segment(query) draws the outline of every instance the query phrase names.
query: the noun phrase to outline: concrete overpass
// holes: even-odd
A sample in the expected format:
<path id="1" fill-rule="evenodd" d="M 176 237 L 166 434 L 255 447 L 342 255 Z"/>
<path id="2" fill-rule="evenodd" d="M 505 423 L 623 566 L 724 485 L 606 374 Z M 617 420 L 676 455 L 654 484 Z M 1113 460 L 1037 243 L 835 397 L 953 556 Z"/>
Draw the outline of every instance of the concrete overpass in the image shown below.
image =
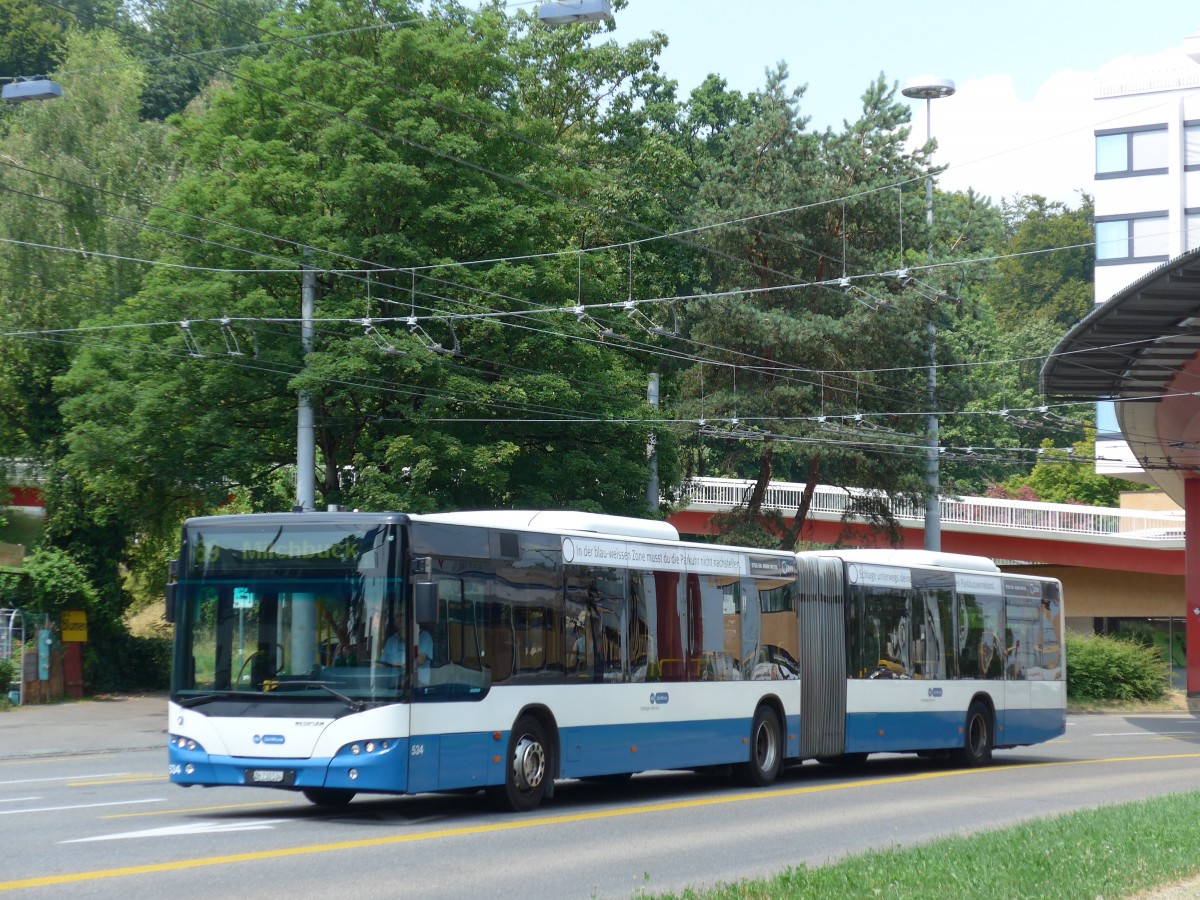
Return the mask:
<path id="1" fill-rule="evenodd" d="M 942 550 L 999 559 L 1162 575 L 1184 574 L 1184 513 L 1156 512 L 985 498 L 940 499 Z M 853 490 L 823 485 L 815 489 L 810 514 L 800 539 L 823 543 L 837 542 L 859 546 L 884 546 L 885 539 L 865 523 L 844 519 Z M 703 535 L 715 533 L 711 518 L 744 503 L 755 483 L 749 480 L 698 478 L 690 482 L 680 509 L 668 519 L 683 534 Z M 924 504 L 894 504 L 892 511 L 900 525 L 904 548 L 923 548 Z M 772 481 L 763 505 L 793 515 L 799 505 L 804 484 Z"/>

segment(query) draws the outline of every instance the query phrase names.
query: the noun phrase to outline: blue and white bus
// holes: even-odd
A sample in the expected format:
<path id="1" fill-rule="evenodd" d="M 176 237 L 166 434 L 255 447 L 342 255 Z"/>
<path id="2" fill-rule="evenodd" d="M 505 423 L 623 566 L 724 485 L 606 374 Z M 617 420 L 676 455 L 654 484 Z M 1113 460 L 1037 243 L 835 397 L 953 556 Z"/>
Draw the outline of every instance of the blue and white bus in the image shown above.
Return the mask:
<path id="1" fill-rule="evenodd" d="M 993 747 L 1009 748 L 1046 741 L 1065 733 L 1066 689 L 1061 585 L 1056 579 L 1004 574 L 992 561 L 979 557 L 911 550 L 837 550 L 799 553 L 798 583 L 802 670 L 801 756 L 857 762 L 876 752 L 913 752 L 933 756 L 952 756 L 969 767 L 989 764 Z"/>
<path id="2" fill-rule="evenodd" d="M 874 752 L 953 753 L 972 766 L 988 762 L 992 748 L 1037 742 L 1062 733 L 1064 697 L 1060 588 L 1053 580 L 1008 576 L 978 558 L 879 551 L 801 554 L 683 542 L 667 523 L 571 512 L 497 511 L 441 514 L 299 513 L 208 517 L 188 519 L 167 600 L 175 637 L 169 732 L 169 778 L 181 785 L 247 785 L 300 791 L 315 804 L 340 806 L 358 793 L 397 794 L 482 788 L 508 809 L 530 810 L 553 793 L 556 778 L 621 778 L 645 770 L 727 767 L 747 785 L 770 785 L 784 764 L 809 759 L 854 761 Z"/>

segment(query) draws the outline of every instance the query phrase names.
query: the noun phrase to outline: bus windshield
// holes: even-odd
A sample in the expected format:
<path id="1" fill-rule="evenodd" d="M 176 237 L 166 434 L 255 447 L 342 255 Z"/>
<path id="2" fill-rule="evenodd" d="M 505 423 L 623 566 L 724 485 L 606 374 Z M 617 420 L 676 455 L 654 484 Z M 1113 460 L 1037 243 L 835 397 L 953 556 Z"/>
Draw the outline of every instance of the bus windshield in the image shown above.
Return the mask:
<path id="1" fill-rule="evenodd" d="M 229 525 L 213 518 L 188 525 L 176 598 L 176 652 L 171 696 L 185 705 L 199 705 L 226 697 L 242 700 L 297 699 L 298 695 L 337 699 L 355 709 L 371 702 L 395 702 L 406 690 L 410 626 L 400 565 L 400 530 L 389 524 L 302 523 L 229 518 Z"/>

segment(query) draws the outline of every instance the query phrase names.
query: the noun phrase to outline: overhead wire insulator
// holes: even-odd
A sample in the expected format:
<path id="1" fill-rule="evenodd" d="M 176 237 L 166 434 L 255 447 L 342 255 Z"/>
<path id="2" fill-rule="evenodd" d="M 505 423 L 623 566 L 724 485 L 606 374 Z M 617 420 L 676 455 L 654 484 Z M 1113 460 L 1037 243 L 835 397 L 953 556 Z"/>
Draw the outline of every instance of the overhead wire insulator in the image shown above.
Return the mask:
<path id="1" fill-rule="evenodd" d="M 236 357 L 240 357 L 244 356 L 235 332 L 233 331 L 230 317 L 227 316 L 220 319 L 220 324 L 223 338 L 225 343 L 227 355 Z"/>
<path id="2" fill-rule="evenodd" d="M 407 353 L 395 347 L 375 326 L 372 319 L 368 318 L 361 319 L 364 330 L 364 335 L 370 339 L 383 354 L 390 355 L 403 356 Z"/>
<path id="3" fill-rule="evenodd" d="M 189 356 L 195 358 L 201 358 L 205 355 L 199 346 L 191 330 L 191 324 L 190 320 L 181 320 L 179 324 Z"/>

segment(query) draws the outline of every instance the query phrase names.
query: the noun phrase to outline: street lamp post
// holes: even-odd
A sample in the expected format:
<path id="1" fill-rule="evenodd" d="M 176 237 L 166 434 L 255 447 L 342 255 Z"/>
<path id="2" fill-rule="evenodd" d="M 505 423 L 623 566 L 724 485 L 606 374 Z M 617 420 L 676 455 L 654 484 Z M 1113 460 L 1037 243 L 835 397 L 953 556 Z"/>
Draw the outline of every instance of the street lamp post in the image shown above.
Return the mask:
<path id="1" fill-rule="evenodd" d="M 936 351 L 936 325 L 932 309 L 926 323 L 928 357 L 926 385 L 927 419 L 926 478 L 927 490 L 924 535 L 924 549 L 938 552 L 941 548 L 940 519 L 939 431 L 936 397 L 937 372 Z M 905 97 L 926 100 L 927 145 L 931 140 L 931 100 L 952 96 L 955 92 L 955 84 L 952 80 L 928 75 L 908 80 L 901 89 Z M 932 263 L 933 219 L 933 179 L 931 173 L 926 180 L 926 221 L 929 235 L 927 249 L 928 258 Z"/>
<path id="2" fill-rule="evenodd" d="M 537 10 L 538 17 L 541 22 L 553 25 L 612 20 L 610 0 L 558 0 L 558 2 L 548 2 L 540 4 Z"/>

